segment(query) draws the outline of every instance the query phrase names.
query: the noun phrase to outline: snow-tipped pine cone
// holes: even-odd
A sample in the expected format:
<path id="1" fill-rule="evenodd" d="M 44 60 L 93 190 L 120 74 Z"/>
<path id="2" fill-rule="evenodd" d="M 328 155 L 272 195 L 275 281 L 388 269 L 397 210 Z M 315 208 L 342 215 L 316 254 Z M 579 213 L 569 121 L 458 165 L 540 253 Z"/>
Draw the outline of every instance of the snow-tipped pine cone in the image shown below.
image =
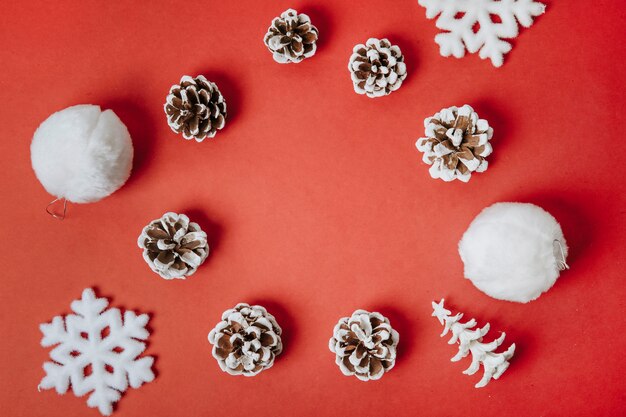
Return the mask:
<path id="1" fill-rule="evenodd" d="M 406 66 L 404 62 L 404 58 L 399 47 L 390 43 L 388 39 L 369 38 L 365 45 L 361 44 L 356 45 L 350 58 L 348 68 L 350 70 L 355 92 L 359 94 L 365 94 L 369 97 L 379 97 L 387 95 L 399 88 L 407 75 Z"/>
<path id="2" fill-rule="evenodd" d="M 223 371 L 233 375 L 253 376 L 273 366 L 275 357 L 282 352 L 281 329 L 274 317 L 262 306 L 251 306 L 245 303 L 239 303 L 232 309 L 225 311 L 222 315 L 222 319 L 208 335 L 208 340 L 213 346 L 212 353 Z"/>
<path id="3" fill-rule="evenodd" d="M 168 280 L 176 278 L 182 279 L 195 273 L 197 269 L 207 258 L 209 251 L 206 234 L 197 223 L 191 222 L 186 215 L 168 212 L 161 217 L 150 222 L 143 230 L 138 239 L 138 245 L 143 251 L 143 257 L 152 270 L 163 278 Z"/>
<path id="4" fill-rule="evenodd" d="M 456 178 L 466 183 L 470 179 L 472 172 L 484 172 L 489 165 L 485 158 L 492 153 L 492 147 L 489 141 L 492 137 L 493 131 L 486 120 L 480 119 L 471 106 L 465 105 L 459 108 L 454 106 L 442 110 L 424 121 L 426 137 L 420 138 L 416 143 L 417 149 L 424 153 L 423 161 L 431 166 L 429 171 L 432 178 L 440 178 L 445 181 L 452 181 Z"/>
<path id="5" fill-rule="evenodd" d="M 309 16 L 305 14 L 298 14 L 297 10 L 288 9 L 278 17 L 274 18 L 264 38 L 264 43 L 272 53 L 275 61 L 279 63 L 296 63 L 300 62 L 304 59 L 314 55 L 316 51 L 316 42 L 318 38 L 318 31 L 316 27 L 312 25 Z"/>
<path id="6" fill-rule="evenodd" d="M 349 317 L 342 318 L 334 328 L 333 335 L 329 342 L 329 349 L 336 354 L 336 362 L 343 374 L 347 376 L 354 375 L 362 381 L 375 380 L 379 379 L 395 366 L 396 350 L 400 335 L 391 326 L 388 319 L 379 313 L 362 310 L 357 310 Z"/>
<path id="7" fill-rule="evenodd" d="M 199 75 L 195 78 L 186 75 L 181 78 L 181 82 L 171 87 L 164 106 L 170 128 L 177 133 L 181 133 L 185 139 L 194 139 L 198 142 L 202 142 L 206 138 L 211 138 L 224 127 L 227 115 L 226 103 L 216 84 Z"/>

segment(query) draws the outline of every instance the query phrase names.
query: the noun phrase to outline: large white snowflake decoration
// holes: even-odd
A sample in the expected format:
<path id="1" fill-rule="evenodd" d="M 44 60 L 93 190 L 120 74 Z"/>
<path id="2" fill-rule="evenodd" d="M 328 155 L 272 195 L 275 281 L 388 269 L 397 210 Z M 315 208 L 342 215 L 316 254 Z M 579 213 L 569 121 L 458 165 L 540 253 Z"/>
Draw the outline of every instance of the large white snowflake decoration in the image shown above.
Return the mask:
<path id="1" fill-rule="evenodd" d="M 154 378 L 152 367 L 154 359 L 148 356 L 137 359 L 147 346 L 138 340 L 146 340 L 150 334 L 145 327 L 149 319 L 147 314 L 136 315 L 133 311 L 125 311 L 123 322 L 120 310 L 116 308 L 107 309 L 108 301 L 104 298 L 96 298 L 94 291 L 90 288 L 83 290 L 82 299 L 73 301 L 70 308 L 77 314 L 54 317 L 51 322 L 39 325 L 43 335 L 41 343 L 43 347 L 58 345 L 49 353 L 53 362 L 45 362 L 43 366 L 46 374 L 39 385 L 40 389 L 55 389 L 60 394 L 66 394 L 70 384 L 75 395 L 79 397 L 91 392 L 87 401 L 88 406 L 93 408 L 97 407 L 103 415 L 110 415 L 113 410 L 113 403 L 117 402 L 128 387 L 138 388 L 145 382 L 151 382 Z"/>
<path id="2" fill-rule="evenodd" d="M 518 23 L 527 28 L 532 25 L 534 17 L 541 15 L 545 12 L 545 5 L 532 0 L 418 0 L 418 4 L 426 8 L 426 15 L 428 19 L 433 19 L 439 15 L 435 26 L 445 32 L 435 35 L 435 41 L 440 47 L 440 55 L 447 57 L 452 55 L 458 58 L 463 57 L 466 49 L 471 53 L 479 52 L 479 56 L 483 59 L 490 58 L 494 66 L 499 67 L 503 64 L 503 56 L 511 50 L 512 45 L 502 39 L 517 38 L 519 31 Z"/>

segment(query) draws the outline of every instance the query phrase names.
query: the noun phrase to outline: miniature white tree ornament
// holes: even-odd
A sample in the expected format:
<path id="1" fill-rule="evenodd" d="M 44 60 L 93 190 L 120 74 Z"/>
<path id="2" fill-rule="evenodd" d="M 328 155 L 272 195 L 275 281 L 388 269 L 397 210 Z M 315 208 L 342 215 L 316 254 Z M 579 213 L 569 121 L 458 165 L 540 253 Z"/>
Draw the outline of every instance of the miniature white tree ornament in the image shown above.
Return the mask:
<path id="1" fill-rule="evenodd" d="M 449 332 L 453 333 L 448 344 L 459 344 L 459 351 L 450 361 L 456 362 L 472 353 L 472 363 L 463 373 L 467 375 L 472 375 L 477 372 L 482 364 L 484 369 L 483 377 L 474 387 L 479 388 L 486 386 L 492 379 L 497 379 L 509 368 L 509 359 L 514 355 L 515 343 L 511 345 L 504 353 L 493 353 L 503 342 L 505 338 L 504 331 L 500 337 L 489 343 L 482 343 L 483 337 L 489 332 L 490 326 L 488 322 L 484 327 L 472 330 L 477 325 L 476 321 L 472 319 L 465 323 L 459 323 L 464 314 L 458 313 L 452 317 L 450 311 L 444 308 L 444 298 L 438 303 L 432 302 L 433 311 L 432 316 L 437 318 L 444 327 L 441 337 L 445 336 Z"/>

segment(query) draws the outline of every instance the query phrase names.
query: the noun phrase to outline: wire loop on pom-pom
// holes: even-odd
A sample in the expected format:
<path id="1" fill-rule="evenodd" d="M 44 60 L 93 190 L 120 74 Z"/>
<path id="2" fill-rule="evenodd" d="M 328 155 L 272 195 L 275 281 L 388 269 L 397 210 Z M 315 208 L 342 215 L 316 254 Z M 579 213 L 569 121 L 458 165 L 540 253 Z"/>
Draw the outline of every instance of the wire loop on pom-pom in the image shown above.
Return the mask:
<path id="1" fill-rule="evenodd" d="M 566 260 L 562 244 L 558 239 L 556 239 L 552 242 L 558 245 L 561 256 L 561 260 L 557 260 L 557 265 L 560 271 L 566 270 L 569 269 L 569 265 L 566 262 Z"/>
<path id="2" fill-rule="evenodd" d="M 61 221 L 65 219 L 67 208 L 67 200 L 64 198 L 57 198 L 51 202 L 47 205 L 45 209 L 48 214 L 54 218 Z M 50 210 L 53 205 L 62 200 L 63 202 L 63 210 L 62 214 L 58 214 L 53 211 Z"/>

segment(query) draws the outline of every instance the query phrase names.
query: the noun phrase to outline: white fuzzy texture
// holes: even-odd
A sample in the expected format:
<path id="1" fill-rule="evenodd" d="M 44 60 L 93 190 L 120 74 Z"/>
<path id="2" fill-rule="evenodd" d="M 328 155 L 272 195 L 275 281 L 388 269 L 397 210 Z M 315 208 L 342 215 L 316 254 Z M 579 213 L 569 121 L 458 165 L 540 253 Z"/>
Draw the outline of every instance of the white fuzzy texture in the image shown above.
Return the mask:
<path id="1" fill-rule="evenodd" d="M 524 303 L 535 299 L 552 287 L 558 277 L 567 257 L 567 246 L 560 226 L 554 217 L 538 206 L 526 203 L 496 203 L 482 211 L 472 222 L 459 243 L 459 253 L 465 265 L 465 277 L 471 280 L 476 287 L 493 298 Z"/>
<path id="2" fill-rule="evenodd" d="M 56 346 L 50 353 L 51 362 L 44 363 L 43 367 L 46 373 L 40 384 L 39 389 L 54 389 L 60 394 L 65 394 L 70 386 L 75 395 L 79 397 L 89 393 L 87 403 L 89 407 L 96 408 L 104 415 L 110 415 L 113 410 L 113 405 L 129 387 L 138 388 L 144 383 L 151 382 L 155 376 L 152 370 L 154 358 L 149 356 L 139 357 L 146 347 L 142 341 L 148 339 L 150 332 L 145 328 L 150 317 L 146 314 L 137 315 L 131 311 L 125 311 L 123 318 L 120 310 L 116 308 L 107 308 L 109 302 L 104 298 L 97 298 L 93 290 L 87 287 L 82 294 L 82 299 L 71 302 L 71 308 L 75 314 L 54 317 L 50 323 L 41 324 L 40 329 L 43 334 L 41 345 L 45 347 Z M 108 328 L 108 336 L 102 333 Z"/>
<path id="3" fill-rule="evenodd" d="M 133 152 L 132 140 L 126 127 L 112 110 L 102 111 L 98 105 L 76 105 L 52 114 L 41 124 L 35 133 L 31 145 L 31 156 L 32 166 L 38 179 L 49 193 L 59 198 L 63 198 L 76 203 L 88 203 L 97 201 L 108 196 L 120 188 L 128 180 L 132 168 Z"/>

